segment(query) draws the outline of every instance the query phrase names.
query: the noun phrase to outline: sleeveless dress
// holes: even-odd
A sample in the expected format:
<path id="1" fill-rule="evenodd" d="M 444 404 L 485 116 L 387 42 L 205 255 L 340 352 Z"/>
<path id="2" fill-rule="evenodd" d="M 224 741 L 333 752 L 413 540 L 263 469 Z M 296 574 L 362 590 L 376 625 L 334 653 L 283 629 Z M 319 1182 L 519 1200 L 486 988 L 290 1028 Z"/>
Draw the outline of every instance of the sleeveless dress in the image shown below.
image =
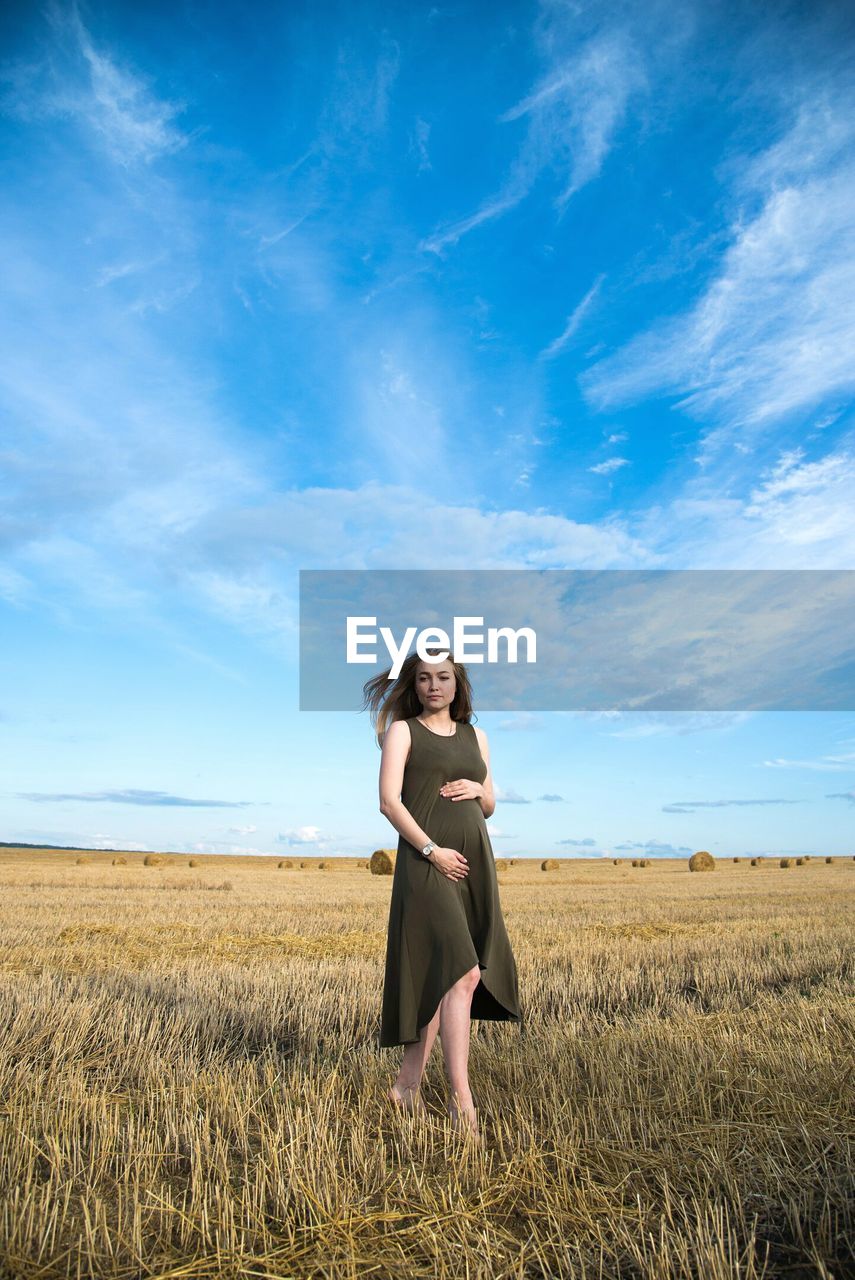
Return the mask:
<path id="1" fill-rule="evenodd" d="M 458 881 L 450 880 L 403 837 L 399 837 L 390 904 L 379 1048 L 418 1042 L 420 1030 L 431 1021 L 445 993 L 477 963 L 482 973 L 471 1003 L 471 1018 L 522 1023 L 516 966 L 500 906 L 494 856 L 483 813 L 477 799 L 452 800 L 438 793 L 444 782 L 466 778 L 481 783 L 488 773 L 473 725 L 459 721 L 454 735 L 442 736 L 425 727 L 417 717 L 408 718 L 411 746 L 402 781 L 401 800 L 419 825 L 438 846 L 455 849 L 468 860 L 469 872 Z"/>

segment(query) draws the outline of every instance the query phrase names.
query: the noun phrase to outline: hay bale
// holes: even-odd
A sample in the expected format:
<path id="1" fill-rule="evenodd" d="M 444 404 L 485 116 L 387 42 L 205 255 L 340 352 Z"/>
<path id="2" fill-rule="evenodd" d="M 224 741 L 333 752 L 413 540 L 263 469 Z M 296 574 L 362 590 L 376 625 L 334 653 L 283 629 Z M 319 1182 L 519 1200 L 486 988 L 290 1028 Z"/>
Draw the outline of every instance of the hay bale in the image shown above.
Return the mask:
<path id="1" fill-rule="evenodd" d="M 804 865 L 805 858 L 801 857 L 797 857 L 796 860 L 796 865 L 799 866 Z"/>
<path id="2" fill-rule="evenodd" d="M 293 868 L 293 861 L 290 859 L 279 860 L 277 865 L 279 869 L 289 869 Z"/>
<path id="3" fill-rule="evenodd" d="M 397 853 L 397 850 L 387 849 L 378 849 L 373 852 L 369 861 L 369 868 L 372 875 L 392 875 L 394 871 Z"/>
<path id="4" fill-rule="evenodd" d="M 112 865 L 127 865 L 127 859 L 123 857 L 117 857 L 112 859 Z"/>
<path id="5" fill-rule="evenodd" d="M 559 862 L 555 859 L 546 859 L 541 862 L 541 871 L 557 871 L 559 868 Z"/>
<path id="6" fill-rule="evenodd" d="M 499 859 L 495 859 L 495 867 L 497 872 L 504 871 L 508 869 L 508 864 L 507 860 L 501 858 Z"/>
<path id="7" fill-rule="evenodd" d="M 707 851 L 702 850 L 694 853 L 689 859 L 688 866 L 690 872 L 698 872 L 711 871 L 715 869 L 715 860 L 711 854 Z"/>
<path id="8" fill-rule="evenodd" d="M 621 860 L 617 858 L 613 858 L 613 865 L 618 866 L 616 865 L 620 865 L 621 861 Z"/>
<path id="9" fill-rule="evenodd" d="M 317 864 L 317 869 L 321 870 L 326 869 L 327 864 L 324 860 L 320 860 Z"/>
<path id="10" fill-rule="evenodd" d="M 736 856 L 731 860 L 735 863 L 740 863 L 742 859 L 740 857 Z"/>
<path id="11" fill-rule="evenodd" d="M 166 862 L 165 857 L 160 854 L 152 853 L 146 855 L 143 861 L 143 865 L 148 866 L 163 866 Z"/>
<path id="12" fill-rule="evenodd" d="M 755 857 L 751 859 L 750 866 L 761 866 L 761 860 Z"/>
<path id="13" fill-rule="evenodd" d="M 826 864 L 830 864 L 833 862 L 833 858 L 830 856 L 826 856 L 825 861 Z"/>
<path id="14" fill-rule="evenodd" d="M 196 867 L 201 865 L 201 859 L 190 858 L 188 864 L 191 867 Z"/>
<path id="15" fill-rule="evenodd" d="M 779 864 L 780 868 L 789 868 L 792 864 L 790 858 L 781 858 Z"/>
<path id="16" fill-rule="evenodd" d="M 305 861 L 301 860 L 299 864 L 299 869 L 304 869 L 306 865 Z"/>
<path id="17" fill-rule="evenodd" d="M 80 865 L 87 864 L 91 863 L 92 859 L 87 856 L 79 856 L 76 860 L 76 865 Z"/>
<path id="18" fill-rule="evenodd" d="M 639 865 L 639 860 L 637 859 L 632 859 L 631 864 L 632 867 L 638 867 Z"/>

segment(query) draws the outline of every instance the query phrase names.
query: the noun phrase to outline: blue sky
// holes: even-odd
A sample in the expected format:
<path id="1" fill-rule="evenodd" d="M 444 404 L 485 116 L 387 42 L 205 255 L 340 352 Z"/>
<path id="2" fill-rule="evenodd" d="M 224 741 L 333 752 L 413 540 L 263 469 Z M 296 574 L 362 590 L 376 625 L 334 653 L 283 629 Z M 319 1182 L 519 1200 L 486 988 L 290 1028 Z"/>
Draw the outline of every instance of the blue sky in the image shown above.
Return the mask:
<path id="1" fill-rule="evenodd" d="M 3 835 L 6 840 L 225 852 L 361 854 L 397 838 L 377 809 L 378 753 L 365 715 L 297 711 L 298 572 L 302 568 L 855 569 L 855 86 L 850 72 L 855 30 L 849 6 L 762 4 L 127 5 L 9 5 L 1 18 L 3 174 L 0 393 Z M 854 852 L 855 713 L 484 715 L 500 803 L 490 825 L 497 854 Z"/>

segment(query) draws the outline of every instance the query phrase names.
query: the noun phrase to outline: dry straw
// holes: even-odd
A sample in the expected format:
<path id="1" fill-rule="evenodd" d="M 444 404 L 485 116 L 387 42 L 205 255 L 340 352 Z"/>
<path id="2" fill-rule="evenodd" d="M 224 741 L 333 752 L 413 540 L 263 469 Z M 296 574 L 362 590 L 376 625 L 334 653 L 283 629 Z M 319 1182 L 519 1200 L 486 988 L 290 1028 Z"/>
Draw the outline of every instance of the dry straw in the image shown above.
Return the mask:
<path id="1" fill-rule="evenodd" d="M 546 859 L 541 862 L 541 871 L 551 871 L 559 869 L 559 862 L 555 859 Z"/>
<path id="2" fill-rule="evenodd" d="M 688 865 L 690 872 L 698 872 L 711 871 L 715 869 L 715 860 L 711 854 L 707 851 L 702 850 L 694 853 L 689 860 Z"/>
<path id="3" fill-rule="evenodd" d="M 781 858 L 779 864 L 780 868 L 789 868 L 792 864 L 790 858 Z"/>
<path id="4" fill-rule="evenodd" d="M 162 866 L 167 864 L 168 860 L 164 855 L 154 853 L 146 855 L 143 861 L 145 866 Z"/>
<path id="5" fill-rule="evenodd" d="M 391 875 L 394 871 L 397 850 L 387 849 L 378 849 L 373 852 L 369 861 L 369 867 L 372 875 Z"/>
<path id="6" fill-rule="evenodd" d="M 127 859 L 123 857 L 117 857 L 112 859 L 112 865 L 127 865 Z"/>

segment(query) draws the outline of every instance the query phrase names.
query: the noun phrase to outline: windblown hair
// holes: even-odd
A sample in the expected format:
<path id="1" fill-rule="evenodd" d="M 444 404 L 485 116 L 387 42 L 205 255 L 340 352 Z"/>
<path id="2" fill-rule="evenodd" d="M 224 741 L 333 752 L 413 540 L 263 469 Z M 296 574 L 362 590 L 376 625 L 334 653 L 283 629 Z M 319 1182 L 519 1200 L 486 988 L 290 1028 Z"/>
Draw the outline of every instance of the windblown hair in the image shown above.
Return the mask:
<path id="1" fill-rule="evenodd" d="M 364 700 L 362 709 L 369 709 L 378 744 L 381 748 L 387 728 L 392 721 L 419 715 L 423 709 L 415 689 L 417 668 L 422 660 L 416 652 L 406 658 L 397 679 L 389 681 L 391 667 L 369 680 L 363 687 Z M 449 659 L 455 675 L 456 691 L 449 710 L 452 720 L 470 724 L 473 715 L 472 690 L 466 667 L 454 660 L 453 653 L 449 652 Z M 440 648 L 429 648 L 425 651 L 433 657 L 444 651 Z"/>

